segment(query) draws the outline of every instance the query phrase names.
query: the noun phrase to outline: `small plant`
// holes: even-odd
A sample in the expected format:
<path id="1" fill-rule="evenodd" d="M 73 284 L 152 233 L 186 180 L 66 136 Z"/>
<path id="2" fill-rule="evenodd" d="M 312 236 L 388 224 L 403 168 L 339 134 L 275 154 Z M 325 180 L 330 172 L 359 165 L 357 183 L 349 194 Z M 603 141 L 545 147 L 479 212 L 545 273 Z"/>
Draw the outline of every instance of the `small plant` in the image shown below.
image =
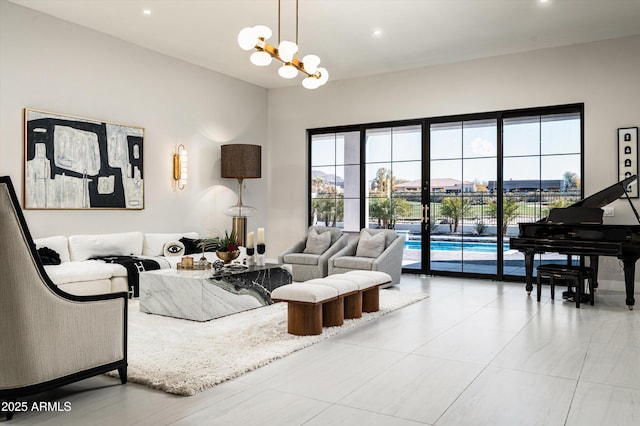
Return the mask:
<path id="1" fill-rule="evenodd" d="M 485 233 L 487 229 L 487 225 L 481 221 L 480 221 L 475 224 L 475 230 L 478 235 L 481 235 Z"/>
<path id="2" fill-rule="evenodd" d="M 236 234 L 233 229 L 230 234 L 226 230 L 223 236 L 218 236 L 210 238 L 205 238 L 200 240 L 199 246 L 205 251 L 226 252 L 230 252 L 237 251 L 240 244 L 237 238 Z"/>

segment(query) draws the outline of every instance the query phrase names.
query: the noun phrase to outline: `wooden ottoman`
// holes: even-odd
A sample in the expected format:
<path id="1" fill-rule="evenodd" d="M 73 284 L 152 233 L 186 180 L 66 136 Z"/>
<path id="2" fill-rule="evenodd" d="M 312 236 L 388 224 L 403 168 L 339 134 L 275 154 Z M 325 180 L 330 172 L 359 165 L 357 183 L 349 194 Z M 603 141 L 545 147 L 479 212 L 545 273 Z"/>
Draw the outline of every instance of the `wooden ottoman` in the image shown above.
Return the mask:
<path id="1" fill-rule="evenodd" d="M 338 292 L 335 288 L 324 285 L 301 283 L 295 283 L 277 287 L 271 294 L 272 300 L 288 302 L 288 333 L 296 335 L 318 335 L 322 333 L 323 319 L 323 304 L 334 301 L 339 299 Z"/>
<path id="2" fill-rule="evenodd" d="M 338 277 L 340 274 L 344 279 L 348 279 L 358 284 L 359 290 L 362 295 L 362 312 L 377 312 L 379 309 L 379 290 L 380 286 L 389 284 L 392 280 L 390 275 L 386 273 L 378 271 L 365 271 L 356 270 L 334 275 L 331 277 Z"/>
<path id="3" fill-rule="evenodd" d="M 353 281 L 342 279 L 335 279 L 331 277 L 320 278 L 307 281 L 303 284 L 312 284 L 323 285 L 331 287 L 338 291 L 338 300 L 327 302 L 323 304 L 323 327 L 339 326 L 343 324 L 345 318 L 349 319 L 362 317 L 362 298 L 357 284 Z"/>

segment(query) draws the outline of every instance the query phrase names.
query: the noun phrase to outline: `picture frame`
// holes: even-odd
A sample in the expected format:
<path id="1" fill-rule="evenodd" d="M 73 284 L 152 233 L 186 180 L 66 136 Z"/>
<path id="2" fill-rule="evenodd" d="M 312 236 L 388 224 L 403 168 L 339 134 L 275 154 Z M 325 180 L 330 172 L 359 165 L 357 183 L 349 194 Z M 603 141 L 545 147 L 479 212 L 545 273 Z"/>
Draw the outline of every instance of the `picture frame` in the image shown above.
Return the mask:
<path id="1" fill-rule="evenodd" d="M 144 178 L 143 155 L 144 128 L 32 109 L 24 108 L 24 193 L 23 208 L 28 209 L 116 209 L 137 210 L 144 209 Z"/>
<path id="2" fill-rule="evenodd" d="M 638 127 L 628 127 L 626 128 L 618 128 L 618 181 L 620 181 L 631 176 L 638 174 Z M 629 198 L 639 198 L 639 188 L 640 183 L 636 182 L 627 188 L 626 188 Z"/>

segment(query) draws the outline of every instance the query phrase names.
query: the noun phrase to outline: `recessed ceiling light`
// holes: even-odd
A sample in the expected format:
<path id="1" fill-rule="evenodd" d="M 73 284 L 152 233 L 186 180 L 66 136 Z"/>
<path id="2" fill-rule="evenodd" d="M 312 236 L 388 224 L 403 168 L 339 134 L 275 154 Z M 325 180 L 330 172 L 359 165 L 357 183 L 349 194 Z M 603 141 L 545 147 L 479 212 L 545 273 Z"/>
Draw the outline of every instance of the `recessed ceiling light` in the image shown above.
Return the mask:
<path id="1" fill-rule="evenodd" d="M 144 15 L 149 15 L 151 14 L 151 10 L 149 9 L 144 9 L 143 12 Z"/>
<path id="2" fill-rule="evenodd" d="M 371 31 L 371 35 L 374 37 L 381 37 L 383 33 L 384 32 L 380 29 L 375 29 Z"/>

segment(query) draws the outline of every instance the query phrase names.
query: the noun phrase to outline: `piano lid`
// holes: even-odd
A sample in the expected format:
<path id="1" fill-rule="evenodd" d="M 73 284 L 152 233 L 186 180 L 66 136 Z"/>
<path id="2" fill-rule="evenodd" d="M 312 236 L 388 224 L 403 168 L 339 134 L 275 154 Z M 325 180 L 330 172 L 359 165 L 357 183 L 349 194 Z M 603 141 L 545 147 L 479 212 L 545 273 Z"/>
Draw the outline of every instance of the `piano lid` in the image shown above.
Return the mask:
<path id="1" fill-rule="evenodd" d="M 630 177 L 616 183 L 602 190 L 571 205 L 571 207 L 579 207 L 600 208 L 607 205 L 623 196 L 627 187 L 638 178 L 637 174 Z"/>

